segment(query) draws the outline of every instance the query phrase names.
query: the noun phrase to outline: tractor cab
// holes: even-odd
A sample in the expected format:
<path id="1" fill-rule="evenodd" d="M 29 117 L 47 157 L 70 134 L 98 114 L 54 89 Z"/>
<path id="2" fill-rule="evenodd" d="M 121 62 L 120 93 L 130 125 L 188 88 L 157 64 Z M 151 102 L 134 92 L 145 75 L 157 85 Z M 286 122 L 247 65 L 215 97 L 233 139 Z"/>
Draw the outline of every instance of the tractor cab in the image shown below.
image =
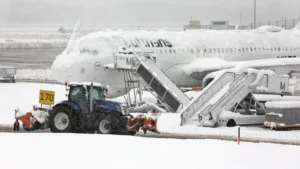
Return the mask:
<path id="1" fill-rule="evenodd" d="M 105 100 L 108 90 L 108 88 L 106 87 L 101 86 L 101 84 L 95 83 L 71 83 L 67 85 L 67 89 L 66 89 L 68 92 L 67 96 L 69 101 L 71 101 L 77 103 L 80 107 L 83 113 L 86 113 L 92 110 L 90 106 L 92 102 L 93 103 Z"/>

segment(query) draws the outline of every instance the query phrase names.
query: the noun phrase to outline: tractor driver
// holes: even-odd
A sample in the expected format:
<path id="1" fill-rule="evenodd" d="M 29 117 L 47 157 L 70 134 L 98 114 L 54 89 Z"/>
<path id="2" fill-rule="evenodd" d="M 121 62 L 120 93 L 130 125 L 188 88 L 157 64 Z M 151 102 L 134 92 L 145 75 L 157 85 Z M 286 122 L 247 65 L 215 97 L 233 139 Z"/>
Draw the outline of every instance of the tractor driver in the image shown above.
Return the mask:
<path id="1" fill-rule="evenodd" d="M 83 112 L 86 112 L 88 109 L 88 100 L 87 98 L 85 89 L 82 87 L 80 87 L 73 99 L 75 102 L 79 104 Z"/>

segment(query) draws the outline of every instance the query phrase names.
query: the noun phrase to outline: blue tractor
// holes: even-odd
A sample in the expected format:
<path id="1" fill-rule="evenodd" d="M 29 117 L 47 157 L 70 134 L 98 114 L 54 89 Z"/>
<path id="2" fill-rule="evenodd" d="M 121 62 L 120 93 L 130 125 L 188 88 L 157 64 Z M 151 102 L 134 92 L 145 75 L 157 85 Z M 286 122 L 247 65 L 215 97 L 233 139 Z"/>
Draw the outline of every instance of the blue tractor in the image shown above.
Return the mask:
<path id="1" fill-rule="evenodd" d="M 66 86 L 68 93 L 67 95 L 68 99 L 61 102 L 55 105 L 49 113 L 49 126 L 52 132 L 64 132 L 87 133 L 94 133 L 96 132 L 102 134 L 127 134 L 134 135 L 136 131 L 127 131 L 127 121 L 130 117 L 125 113 L 126 109 L 126 106 L 124 106 L 120 103 L 108 100 L 104 100 L 108 90 L 107 88 L 95 83 L 71 83 Z"/>

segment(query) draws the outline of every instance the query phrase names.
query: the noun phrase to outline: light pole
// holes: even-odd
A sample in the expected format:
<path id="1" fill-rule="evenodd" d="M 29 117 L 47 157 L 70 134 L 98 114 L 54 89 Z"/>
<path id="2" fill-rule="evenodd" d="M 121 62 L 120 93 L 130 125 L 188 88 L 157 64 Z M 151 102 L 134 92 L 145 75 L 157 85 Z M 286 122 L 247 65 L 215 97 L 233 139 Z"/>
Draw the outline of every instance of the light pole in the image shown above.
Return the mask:
<path id="1" fill-rule="evenodd" d="M 256 29 L 256 0 L 254 0 L 254 29 Z"/>
<path id="2" fill-rule="evenodd" d="M 282 19 L 282 28 L 285 28 L 286 26 L 284 22 L 284 19 L 287 17 L 281 17 Z"/>

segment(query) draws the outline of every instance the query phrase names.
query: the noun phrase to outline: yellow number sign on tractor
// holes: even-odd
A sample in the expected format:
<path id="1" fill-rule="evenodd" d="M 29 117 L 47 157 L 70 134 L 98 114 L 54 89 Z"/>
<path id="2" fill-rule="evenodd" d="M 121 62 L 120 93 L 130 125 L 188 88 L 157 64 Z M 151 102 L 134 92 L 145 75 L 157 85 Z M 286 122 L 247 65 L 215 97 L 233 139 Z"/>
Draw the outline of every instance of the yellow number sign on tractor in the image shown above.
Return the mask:
<path id="1" fill-rule="evenodd" d="M 41 104 L 52 105 L 54 104 L 55 96 L 55 92 L 53 91 L 44 90 L 40 90 L 39 99 L 39 103 Z"/>

